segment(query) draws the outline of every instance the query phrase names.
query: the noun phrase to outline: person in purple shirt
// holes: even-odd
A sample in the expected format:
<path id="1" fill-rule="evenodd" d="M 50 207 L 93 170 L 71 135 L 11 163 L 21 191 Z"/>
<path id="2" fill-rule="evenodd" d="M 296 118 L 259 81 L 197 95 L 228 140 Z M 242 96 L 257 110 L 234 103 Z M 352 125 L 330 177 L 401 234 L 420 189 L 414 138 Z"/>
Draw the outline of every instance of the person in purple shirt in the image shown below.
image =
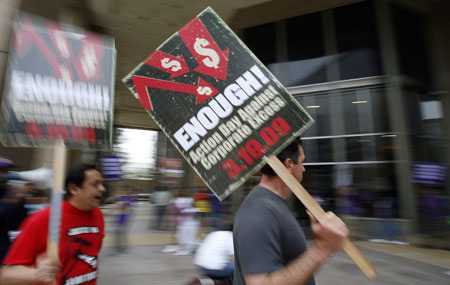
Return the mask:
<path id="1" fill-rule="evenodd" d="M 122 190 L 124 192 L 115 199 L 117 208 L 116 219 L 117 217 L 116 224 L 116 250 L 119 252 L 124 252 L 127 247 L 127 230 L 132 210 L 132 203 L 134 202 L 133 193 L 133 189 L 128 186 Z"/>

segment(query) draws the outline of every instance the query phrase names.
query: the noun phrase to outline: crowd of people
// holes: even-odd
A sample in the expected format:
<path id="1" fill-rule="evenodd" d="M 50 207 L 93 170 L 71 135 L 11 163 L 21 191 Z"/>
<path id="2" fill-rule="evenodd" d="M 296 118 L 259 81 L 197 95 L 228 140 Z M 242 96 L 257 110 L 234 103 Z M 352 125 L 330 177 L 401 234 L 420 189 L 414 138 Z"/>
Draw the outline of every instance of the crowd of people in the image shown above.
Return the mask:
<path id="1" fill-rule="evenodd" d="M 340 250 L 348 232 L 346 225 L 334 214 L 329 211 L 319 224 L 311 215 L 311 227 L 316 242 L 308 249 L 303 229 L 287 206 L 286 200 L 292 191 L 268 165 L 262 169 L 262 180 L 248 194 L 234 218 L 234 224 L 229 223 L 227 201 L 220 201 L 207 188 L 192 192 L 182 189 L 174 191 L 164 188 L 154 192 L 152 196 L 154 218 L 149 226 L 156 230 L 174 229 L 176 244 L 166 247 L 164 251 L 182 255 L 195 254 L 194 263 L 198 268 L 200 275 L 226 282 L 220 284 L 314 284 L 314 272 L 334 253 Z M 15 165 L 5 158 L 1 162 L 2 179 L 1 222 L 3 264 L 0 270 L 0 284 L 31 284 L 57 281 L 57 284 L 95 284 L 98 274 L 98 257 L 105 232 L 103 215 L 99 207 L 106 192 L 101 174 L 94 166 L 86 164 L 79 165 L 69 170 L 65 184 L 65 193 L 62 209 L 58 259 L 46 254 L 50 206 L 29 216 L 24 206 L 26 199 L 33 191 L 33 184 L 8 182 L 6 172 Z M 115 204 L 117 252 L 126 250 L 126 235 L 135 200 L 132 187 L 125 187 L 106 200 Z M 303 178 L 305 154 L 299 141 L 295 141 L 277 156 L 287 169 L 300 183 Z M 200 242 L 199 231 L 202 225 L 209 227 L 210 231 Z M 5 218 L 9 210 L 16 219 L 7 220 L 12 224 L 6 227 Z M 170 221 L 175 222 L 171 227 L 167 227 Z M 3 247 L 5 238 L 9 242 Z"/>
<path id="2" fill-rule="evenodd" d="M 1 156 L 0 159 L 0 262 L 2 262 L 12 242 L 17 236 L 19 232 L 19 228 L 24 219 L 29 215 L 45 207 L 48 203 L 46 192 L 50 187 L 47 181 L 51 180 L 51 169 L 44 168 L 31 171 L 13 172 L 16 164 L 7 157 Z"/>

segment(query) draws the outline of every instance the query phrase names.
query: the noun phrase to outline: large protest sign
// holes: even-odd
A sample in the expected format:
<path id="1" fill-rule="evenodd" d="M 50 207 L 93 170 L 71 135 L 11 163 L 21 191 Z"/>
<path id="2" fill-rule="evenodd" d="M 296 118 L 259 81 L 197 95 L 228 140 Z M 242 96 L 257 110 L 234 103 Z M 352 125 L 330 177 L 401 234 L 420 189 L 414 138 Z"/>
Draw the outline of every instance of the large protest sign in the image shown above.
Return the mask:
<path id="1" fill-rule="evenodd" d="M 1 125 L 1 142 L 7 146 L 24 146 L 51 147 L 58 138 L 62 138 L 66 146 L 71 148 L 110 149 L 112 141 L 112 126 L 115 67 L 115 56 L 114 39 L 19 12 L 15 20 L 3 95 Z"/>
<path id="2" fill-rule="evenodd" d="M 279 152 L 314 121 L 279 82 L 214 12 L 209 7 L 166 41 L 127 76 L 123 81 L 203 180 L 218 197 L 222 199 L 240 186 L 265 163 L 263 158 Z"/>

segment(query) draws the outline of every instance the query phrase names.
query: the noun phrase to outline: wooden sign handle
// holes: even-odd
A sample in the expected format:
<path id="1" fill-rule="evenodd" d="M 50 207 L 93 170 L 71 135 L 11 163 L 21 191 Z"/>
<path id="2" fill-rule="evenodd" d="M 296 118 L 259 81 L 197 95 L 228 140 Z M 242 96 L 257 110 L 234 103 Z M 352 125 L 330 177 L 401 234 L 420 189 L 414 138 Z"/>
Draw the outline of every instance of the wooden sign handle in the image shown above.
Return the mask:
<path id="1" fill-rule="evenodd" d="M 53 154 L 53 176 L 52 199 L 58 199 L 58 201 L 51 201 L 52 207 L 50 212 L 50 216 L 49 227 L 56 232 L 57 238 L 51 238 L 50 234 L 48 235 L 47 244 L 47 255 L 52 258 L 59 261 L 59 233 L 61 217 L 61 207 L 62 209 L 61 201 L 63 193 L 64 183 L 65 170 L 66 158 L 67 152 L 63 141 L 60 138 L 55 144 Z M 59 205 L 57 211 L 54 207 L 55 205 Z M 52 284 L 56 285 L 56 280 Z"/>
<path id="2" fill-rule="evenodd" d="M 266 159 L 267 162 L 277 174 L 286 184 L 304 205 L 319 222 L 322 221 L 326 213 L 316 201 L 304 188 L 294 176 L 288 172 L 286 168 L 276 156 L 272 155 Z M 377 274 L 376 269 L 372 265 L 349 239 L 346 238 L 343 245 L 343 249 L 353 261 L 369 279 L 373 279 Z"/>

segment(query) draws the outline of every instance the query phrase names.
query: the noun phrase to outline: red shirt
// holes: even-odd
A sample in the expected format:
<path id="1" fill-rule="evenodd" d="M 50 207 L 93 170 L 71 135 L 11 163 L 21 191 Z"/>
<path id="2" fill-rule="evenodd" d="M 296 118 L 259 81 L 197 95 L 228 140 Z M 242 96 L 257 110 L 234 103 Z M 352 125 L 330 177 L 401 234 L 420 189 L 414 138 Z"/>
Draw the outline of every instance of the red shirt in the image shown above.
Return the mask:
<path id="1" fill-rule="evenodd" d="M 57 284 L 95 284 L 97 276 L 98 255 L 100 251 L 104 234 L 104 222 L 102 213 L 98 208 L 91 211 L 81 211 L 63 200 L 60 234 L 59 254 L 62 267 L 60 273 L 57 277 Z M 13 243 L 3 263 L 12 265 L 16 264 L 27 265 L 34 265 L 38 255 L 46 251 L 50 208 L 48 207 L 25 219 L 21 227 L 21 233 Z"/>

